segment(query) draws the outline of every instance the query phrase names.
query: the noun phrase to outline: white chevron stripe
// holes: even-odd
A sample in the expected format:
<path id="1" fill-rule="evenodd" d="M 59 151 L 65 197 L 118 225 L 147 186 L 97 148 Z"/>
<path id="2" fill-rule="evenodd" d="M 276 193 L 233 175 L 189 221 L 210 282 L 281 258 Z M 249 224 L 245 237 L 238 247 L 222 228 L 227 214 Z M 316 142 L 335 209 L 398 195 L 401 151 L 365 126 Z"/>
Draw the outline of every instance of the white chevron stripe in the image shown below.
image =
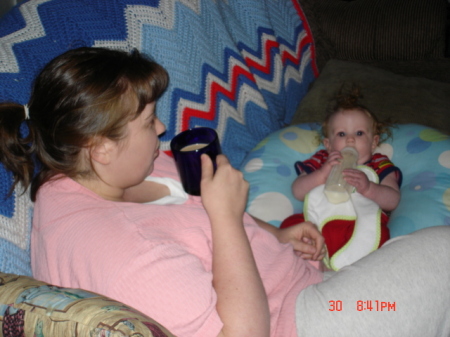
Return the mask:
<path id="1" fill-rule="evenodd" d="M 256 75 L 254 76 L 257 84 L 259 88 L 266 90 L 275 94 L 279 92 L 282 74 L 282 70 L 283 66 L 279 54 L 277 54 L 273 61 L 273 68 L 274 70 L 272 76 L 273 76 L 272 80 L 267 80 Z M 245 51 L 241 52 L 244 58 L 249 58 L 263 67 L 264 67 L 271 62 L 269 58 L 272 56 L 265 52 L 265 47 L 269 41 L 277 41 L 274 35 L 263 34 L 261 38 L 262 40 L 261 44 L 263 49 L 262 54 L 262 60 L 256 56 Z"/>
<path id="2" fill-rule="evenodd" d="M 19 73 L 19 65 L 12 48 L 15 44 L 30 40 L 36 39 L 45 36 L 45 32 L 36 8 L 41 4 L 52 0 L 36 0 L 25 3 L 19 7 L 26 24 L 25 27 L 8 35 L 1 38 L 0 40 L 1 44 L 0 53 L 0 72 L 9 73 Z"/>
<path id="3" fill-rule="evenodd" d="M 266 58 L 271 57 L 265 53 L 265 46 L 267 45 L 269 41 L 276 41 L 276 40 L 275 36 L 266 34 L 265 33 L 261 36 L 262 54 L 262 59 L 259 58 L 253 54 L 250 53 L 245 50 L 242 53 L 242 57 L 243 55 L 244 59 L 248 58 L 259 64 L 264 67 L 268 62 Z"/>
<path id="4" fill-rule="evenodd" d="M 184 99 L 179 100 L 177 108 L 177 115 L 186 108 L 194 109 L 198 111 L 207 112 L 210 110 L 211 99 L 210 94 L 210 89 L 214 83 L 220 84 L 219 86 L 224 88 L 228 91 L 232 90 L 231 85 L 233 68 L 237 67 L 248 70 L 248 67 L 240 61 L 232 57 L 228 61 L 229 65 L 228 82 L 225 82 L 221 79 L 211 73 L 207 75 L 205 87 L 205 103 L 199 103 Z M 231 107 L 227 110 L 233 109 L 234 111 L 228 117 L 234 118 L 238 123 L 245 124 L 243 114 L 245 110 L 245 105 L 249 100 L 267 110 L 267 106 L 261 93 L 258 91 L 245 84 L 241 86 L 238 96 L 237 109 Z M 181 132 L 181 120 L 177 120 L 176 131 Z M 221 109 L 220 117 L 223 116 Z"/>
<path id="5" fill-rule="evenodd" d="M 0 237 L 11 242 L 15 245 L 24 250 L 26 250 L 29 244 L 31 227 L 31 221 L 33 209 L 33 205 L 28 192 L 22 193 L 22 188 L 18 186 L 15 190 L 15 197 L 14 214 L 12 218 L 4 217 L 6 216 L 0 216 Z"/>
<path id="6" fill-rule="evenodd" d="M 278 54 L 277 53 L 273 60 L 273 71 L 272 78 L 271 80 L 267 80 L 256 75 L 255 76 L 256 83 L 257 83 L 259 88 L 266 90 L 275 94 L 276 94 L 280 92 L 280 87 L 283 71 L 283 66 L 281 58 L 282 57 Z"/>
<path id="7" fill-rule="evenodd" d="M 140 49 L 142 46 L 142 29 L 144 25 L 150 25 L 160 27 L 169 30 L 173 28 L 175 11 L 175 2 L 179 2 L 194 11 L 195 13 L 200 14 L 200 0 L 161 0 L 159 8 L 142 5 L 128 5 L 125 10 L 125 16 L 127 28 L 127 39 L 122 41 L 106 40 L 96 40 L 93 47 L 103 47 L 123 50 L 128 51 L 134 48 Z"/>
<path id="8" fill-rule="evenodd" d="M 299 51 L 302 40 L 307 37 L 307 34 L 305 30 L 303 30 L 297 37 L 296 45 L 295 46 L 295 50 L 290 49 L 287 45 L 280 45 L 280 54 L 288 53 L 289 54 L 295 59 L 299 56 L 296 56 L 301 52 Z"/>
<path id="9" fill-rule="evenodd" d="M 302 83 L 304 70 L 311 60 L 311 47 L 308 47 L 306 51 L 301 55 L 301 61 L 299 69 L 294 68 L 296 67 L 290 66 L 286 67 L 285 73 L 284 84 L 285 88 L 291 79 L 299 83 Z M 298 35 L 296 46 L 296 50 L 294 51 L 290 49 L 285 45 L 281 46 L 280 51 L 282 55 L 285 52 L 290 53 L 295 59 L 300 52 L 300 48 L 302 40 L 307 37 L 306 31 L 302 31 L 302 33 Z"/>
<path id="10" fill-rule="evenodd" d="M 223 100 L 220 101 L 219 108 L 220 111 L 218 123 L 216 129 L 220 139 L 223 139 L 226 131 L 227 121 L 228 118 L 231 118 L 235 120 L 239 123 L 244 125 L 245 123 L 243 113 L 245 110 L 245 105 L 249 102 L 258 103 L 258 105 L 265 109 L 267 109 L 265 102 L 260 100 L 261 98 L 261 94 L 253 88 L 245 84 L 241 86 L 239 93 L 239 98 L 237 106 L 237 109 L 230 105 L 227 101 Z M 180 128 L 177 132 L 181 132 Z"/>
<path id="11" fill-rule="evenodd" d="M 242 118 L 242 114 L 244 107 L 242 106 L 237 109 L 233 108 L 227 101 L 221 100 L 219 107 L 220 111 L 218 125 L 217 123 L 216 131 L 219 135 L 219 139 L 223 139 L 226 131 L 227 121 L 228 118 L 233 118 L 241 124 L 245 124 Z"/>
<path id="12" fill-rule="evenodd" d="M 221 139 L 224 137 L 228 118 L 232 118 L 241 124 L 245 124 L 244 116 L 245 106 L 248 102 L 256 103 L 264 109 L 268 109 L 268 108 L 260 92 L 251 87 L 244 83 L 240 89 L 239 94 L 239 98 L 238 103 L 236 109 L 227 102 L 223 100 L 220 103 L 220 111 L 218 124 L 216 129 Z"/>
<path id="13" fill-rule="evenodd" d="M 260 92 L 244 83 L 240 88 L 238 95 L 239 98 L 237 104 L 237 108 L 232 107 L 226 100 L 221 100 L 219 104 L 219 110 L 220 110 L 218 123 L 216 129 L 220 139 L 223 139 L 226 131 L 227 119 L 231 118 L 244 125 L 245 123 L 244 117 L 245 107 L 248 102 L 251 102 L 256 104 L 262 108 L 267 110 L 268 108 Z M 181 109 L 188 106 L 191 108 L 203 111 L 207 111 L 206 106 L 209 106 L 206 104 L 200 104 L 189 101 L 184 101 L 183 104 L 179 104 L 177 111 L 177 115 L 180 115 Z M 165 141 L 160 143 L 160 149 L 164 151 L 170 150 L 170 141 Z M 176 131 L 175 134 L 181 132 L 181 123 L 180 119 L 177 119 Z M 209 103 L 209 96 L 207 100 Z"/>
<path id="14" fill-rule="evenodd" d="M 246 84 L 241 86 L 238 96 L 239 98 L 237 104 L 237 108 L 235 108 L 228 103 L 227 101 L 223 100 L 220 101 L 219 106 L 220 113 L 218 123 L 216 128 L 219 138 L 223 139 L 226 130 L 227 120 L 229 117 L 235 120 L 239 123 L 244 125 L 245 123 L 244 117 L 245 105 L 249 102 L 255 103 L 260 106 L 264 109 L 267 109 L 267 106 L 260 93 L 260 92 L 251 87 Z M 181 128 L 178 128 L 176 133 L 181 132 Z"/>
<path id="15" fill-rule="evenodd" d="M 300 67 L 298 70 L 292 66 L 290 66 L 286 67 L 286 69 L 284 85 L 287 86 L 289 81 L 291 79 L 299 83 L 302 83 L 303 79 L 303 75 L 305 68 L 311 61 L 311 47 L 308 47 L 308 48 L 304 53 L 301 60 Z"/>

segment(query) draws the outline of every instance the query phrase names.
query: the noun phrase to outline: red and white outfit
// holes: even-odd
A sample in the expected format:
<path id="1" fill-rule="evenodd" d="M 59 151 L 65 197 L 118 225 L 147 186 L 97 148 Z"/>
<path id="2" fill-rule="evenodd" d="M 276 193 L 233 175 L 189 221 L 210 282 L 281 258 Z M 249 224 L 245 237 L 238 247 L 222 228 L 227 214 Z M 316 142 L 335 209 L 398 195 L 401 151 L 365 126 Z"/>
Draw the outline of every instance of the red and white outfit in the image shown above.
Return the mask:
<path id="1" fill-rule="evenodd" d="M 336 270 L 357 260 L 384 244 L 390 238 L 387 224 L 389 219 L 387 214 L 380 209 L 376 204 L 356 192 L 352 194 L 350 201 L 337 205 L 329 203 L 324 196 L 323 191 L 324 184 L 309 192 L 305 200 L 304 213 L 293 215 L 284 220 L 280 227 L 284 228 L 303 221 L 311 221 L 317 224 L 321 230 L 326 242 L 328 251 L 328 257 L 332 268 Z M 400 187 L 403 174 L 385 155 L 375 153 L 369 161 L 358 168 L 364 171 L 371 181 L 379 184 L 390 172 L 395 172 Z M 306 161 L 294 163 L 298 175 L 304 172 L 308 174 L 320 168 L 327 160 L 329 153 L 325 150 L 321 150 Z M 361 213 L 365 216 L 357 216 Z"/>

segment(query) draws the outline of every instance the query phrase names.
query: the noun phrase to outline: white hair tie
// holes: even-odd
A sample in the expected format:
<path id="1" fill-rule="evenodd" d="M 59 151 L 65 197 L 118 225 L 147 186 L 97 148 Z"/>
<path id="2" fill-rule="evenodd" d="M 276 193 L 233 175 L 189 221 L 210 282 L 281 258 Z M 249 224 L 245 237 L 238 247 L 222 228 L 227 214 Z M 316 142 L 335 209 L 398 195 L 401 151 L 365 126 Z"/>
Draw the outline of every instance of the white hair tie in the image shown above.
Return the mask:
<path id="1" fill-rule="evenodd" d="M 29 108 L 27 104 L 25 104 L 24 107 L 25 116 L 25 120 L 29 120 L 30 118 Z"/>

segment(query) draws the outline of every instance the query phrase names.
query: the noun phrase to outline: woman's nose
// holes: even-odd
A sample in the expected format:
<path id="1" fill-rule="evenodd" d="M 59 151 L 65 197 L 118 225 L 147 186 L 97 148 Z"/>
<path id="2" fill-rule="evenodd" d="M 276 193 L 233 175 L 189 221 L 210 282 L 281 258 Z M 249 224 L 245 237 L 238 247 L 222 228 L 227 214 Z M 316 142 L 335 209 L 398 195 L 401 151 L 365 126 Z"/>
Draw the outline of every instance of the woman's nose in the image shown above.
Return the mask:
<path id="1" fill-rule="evenodd" d="M 166 127 L 164 123 L 163 124 L 159 118 L 156 118 L 156 122 L 155 120 L 156 126 L 155 124 L 156 131 L 158 135 L 158 136 L 163 134 L 166 130 Z"/>

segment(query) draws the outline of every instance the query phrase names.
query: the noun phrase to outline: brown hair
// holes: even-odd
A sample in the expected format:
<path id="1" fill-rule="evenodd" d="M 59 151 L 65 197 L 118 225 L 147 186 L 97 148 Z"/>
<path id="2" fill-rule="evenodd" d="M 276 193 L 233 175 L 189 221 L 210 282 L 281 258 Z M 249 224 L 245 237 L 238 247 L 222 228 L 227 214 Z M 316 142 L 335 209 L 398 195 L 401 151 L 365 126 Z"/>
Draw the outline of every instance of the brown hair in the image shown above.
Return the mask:
<path id="1" fill-rule="evenodd" d="M 325 118 L 322 124 L 322 134 L 323 138 L 328 138 L 328 126 L 331 118 L 338 113 L 348 110 L 357 110 L 367 115 L 373 122 L 373 129 L 374 135 L 379 135 L 380 137 L 379 143 L 380 143 L 392 137 L 392 133 L 391 128 L 393 124 L 390 120 L 380 121 L 374 113 L 359 101 L 363 96 L 360 89 L 356 84 L 352 83 L 349 88 L 347 83 L 344 83 L 337 94 L 334 98 Z"/>
<path id="2" fill-rule="evenodd" d="M 163 94 L 168 84 L 168 74 L 159 64 L 145 57 L 136 50 L 130 53 L 108 49 L 83 47 L 69 51 L 57 57 L 47 64 L 35 80 L 29 103 L 28 135 L 21 137 L 20 129 L 26 113 L 22 105 L 11 103 L 0 104 L 0 160 L 8 170 L 14 173 L 14 186 L 20 182 L 26 190 L 31 183 L 31 198 L 34 202 L 38 188 L 59 173 L 71 177 L 88 173 L 80 166 L 80 150 L 89 146 L 100 136 L 119 141 L 124 137 L 127 123 L 138 117 L 148 103 L 154 102 Z"/>

